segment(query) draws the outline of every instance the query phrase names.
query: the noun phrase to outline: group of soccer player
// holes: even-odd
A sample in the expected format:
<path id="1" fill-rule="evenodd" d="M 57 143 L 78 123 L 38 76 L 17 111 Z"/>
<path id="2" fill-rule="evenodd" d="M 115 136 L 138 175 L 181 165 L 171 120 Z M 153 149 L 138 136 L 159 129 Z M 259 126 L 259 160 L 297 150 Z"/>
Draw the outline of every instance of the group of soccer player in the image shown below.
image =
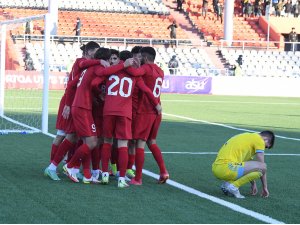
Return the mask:
<path id="1" fill-rule="evenodd" d="M 73 182 L 94 183 L 109 184 L 110 174 L 118 178 L 118 188 L 126 188 L 130 185 L 142 185 L 142 171 L 144 163 L 144 149 L 146 144 L 152 153 L 159 167 L 160 173 L 158 183 L 162 184 L 166 182 L 169 177 L 161 151 L 157 144 L 156 139 L 162 118 L 161 111 L 160 94 L 164 75 L 163 70 L 154 63 L 156 54 L 155 48 L 136 46 L 130 51 L 120 51 L 101 47 L 95 42 L 91 41 L 81 47 L 83 53 L 81 58 L 76 59 L 68 78 L 68 83 L 64 94 L 60 102 L 56 124 L 57 134 L 52 144 L 50 160 L 50 165 L 45 169 L 44 174 L 54 180 L 60 180 L 57 171 L 58 165 L 65 159 L 66 163 L 63 167 L 63 171 Z M 132 168 L 135 163 L 135 172 Z"/>

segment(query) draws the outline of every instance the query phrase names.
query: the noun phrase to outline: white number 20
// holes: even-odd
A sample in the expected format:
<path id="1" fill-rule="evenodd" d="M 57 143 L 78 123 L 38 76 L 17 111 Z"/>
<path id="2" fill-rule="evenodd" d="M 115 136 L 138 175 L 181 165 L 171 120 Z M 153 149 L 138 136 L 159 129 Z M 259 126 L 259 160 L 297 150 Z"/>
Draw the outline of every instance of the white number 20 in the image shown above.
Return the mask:
<path id="1" fill-rule="evenodd" d="M 125 97 L 129 97 L 131 95 L 132 87 L 132 79 L 127 77 L 123 77 L 121 80 L 118 76 L 115 75 L 113 75 L 109 77 L 109 81 L 114 80 L 114 81 L 108 88 L 108 95 L 117 96 L 117 95 L 119 91 L 120 96 Z M 124 91 L 124 85 L 126 81 L 128 84 L 128 91 L 126 94 Z M 120 84 L 119 90 L 113 91 L 112 90 L 116 85 Z"/>

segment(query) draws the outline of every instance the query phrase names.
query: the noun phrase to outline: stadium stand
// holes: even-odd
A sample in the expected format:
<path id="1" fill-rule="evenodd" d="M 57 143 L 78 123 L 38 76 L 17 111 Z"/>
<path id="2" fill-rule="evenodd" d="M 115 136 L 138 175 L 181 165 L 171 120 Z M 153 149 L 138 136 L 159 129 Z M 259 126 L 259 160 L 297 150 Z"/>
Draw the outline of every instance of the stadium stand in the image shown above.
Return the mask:
<path id="1" fill-rule="evenodd" d="M 206 53 L 203 49 L 195 48 L 178 48 L 174 49 L 172 48 L 158 47 L 154 49 L 156 49 L 157 53 L 156 62 L 160 64 L 167 74 L 169 72 L 167 66 L 172 56 L 176 55 L 179 62 L 179 69 L 178 74 L 185 75 L 203 76 L 212 75 L 216 75 L 221 72 L 217 70 L 210 59 Z M 50 59 L 51 71 L 67 71 L 68 65 L 73 62 L 77 58 L 81 56 L 81 52 L 79 49 L 80 45 L 77 43 L 72 44 L 68 43 L 64 44 L 58 43 L 60 44 L 52 44 L 50 50 L 51 54 Z M 26 52 L 30 53 L 34 63 L 36 70 L 42 70 L 43 48 L 42 43 L 35 42 L 37 43 L 26 43 Z M 114 45 L 106 46 L 107 47 L 119 50 L 131 50 L 131 47 L 118 46 Z"/>
<path id="2" fill-rule="evenodd" d="M 70 41 L 74 35 L 74 29 L 77 17 L 81 17 L 82 26 L 81 36 L 95 38 L 104 46 L 121 50 L 130 50 L 132 45 L 139 43 L 122 43 L 124 39 L 136 39 L 140 41 L 140 45 L 146 44 L 141 40 L 156 39 L 164 40 L 155 46 L 157 53 L 157 62 L 164 68 L 165 72 L 169 73 L 167 65 L 172 56 L 176 55 L 179 62 L 178 75 L 206 76 L 228 74 L 220 71 L 225 69 L 217 65 L 211 54 L 203 47 L 180 46 L 174 49 L 165 44 L 169 38 L 168 26 L 177 16 L 161 0 L 143 1 L 136 0 L 128 1 L 113 0 L 109 1 L 79 0 L 64 0 L 59 2 L 58 29 L 58 35 L 64 38 L 53 39 L 51 46 L 50 66 L 52 71 L 68 71 L 69 64 L 76 58 L 80 56 L 79 42 Z M 245 18 L 240 16 L 241 10 L 240 1 L 235 1 L 234 32 L 234 40 L 239 41 L 232 44 L 237 49 L 221 48 L 220 53 L 221 58 L 229 69 L 237 66 L 237 57 L 242 54 L 244 60 L 241 66 L 241 75 L 250 76 L 299 76 L 299 54 L 291 52 L 286 53 L 278 50 L 276 44 L 270 43 L 267 47 L 275 49 L 271 51 L 257 50 L 261 48 L 266 48 L 266 30 L 262 27 L 259 19 L 253 17 Z M 204 34 L 207 41 L 213 43 L 212 49 L 214 45 L 219 45 L 223 37 L 223 24 L 216 20 L 211 0 L 209 0 L 207 17 L 204 19 L 201 14 L 202 1 L 194 0 L 187 0 L 184 6 L 186 15 L 195 26 Z M 43 46 L 41 39 L 33 39 L 29 44 L 24 37 L 24 26 L 21 25 L 10 30 L 15 39 L 19 37 L 17 44 L 10 46 L 8 54 L 10 54 L 10 68 L 18 69 L 24 65 L 23 58 L 26 53 L 30 53 L 36 70 L 42 70 Z M 24 17 L 46 13 L 48 5 L 48 0 L 24 0 L 8 1 L 0 0 L 0 20 Z M 33 35 L 40 36 L 43 31 L 44 24 L 40 21 L 34 21 Z M 180 26 L 177 31 L 177 39 L 188 39 L 187 32 Z M 112 38 L 117 37 L 122 38 L 119 43 L 109 43 L 101 41 L 101 37 L 106 38 Z M 275 24 L 286 24 L 276 19 Z M 70 37 L 69 41 L 65 41 L 65 37 Z M 246 47 L 253 50 L 239 49 Z M 17 67 L 15 61 L 20 63 Z"/>
<path id="3" fill-rule="evenodd" d="M 208 4 L 208 10 L 206 18 L 202 15 L 202 2 L 200 5 L 198 0 L 189 0 L 185 2 L 184 8 L 191 20 L 198 29 L 203 33 L 206 38 L 206 40 L 210 42 L 214 45 L 219 45 L 219 40 L 223 39 L 223 33 L 224 24 L 218 21 L 213 9 L 212 0 Z M 245 44 L 246 46 L 255 47 L 266 47 L 266 43 L 260 42 L 255 43 L 254 41 L 266 41 L 267 37 L 266 33 L 260 27 L 258 21 L 258 17 L 253 17 L 245 18 L 240 16 L 241 8 L 240 1 L 235 1 L 234 14 L 235 14 L 233 18 L 234 24 L 234 30 L 233 39 L 242 41 L 249 40 Z M 232 44 L 237 47 L 242 45 L 240 41 Z M 269 47 L 276 47 L 272 42 Z M 224 1 L 220 0 L 221 3 L 224 7 Z"/>
<path id="4" fill-rule="evenodd" d="M 91 11 L 114 12 L 132 13 L 161 14 L 169 14 L 169 9 L 163 4 L 161 0 L 153 0 L 155 1 L 143 0 L 120 1 L 116 0 L 103 1 L 93 0 L 65 0 L 63 1 L 58 1 L 58 8 L 61 10 Z M 0 0 L 0 5 L 3 7 L 17 8 L 36 9 L 44 9 L 48 8 L 48 0 L 13 0 L 15 1 Z"/>
<path id="5" fill-rule="evenodd" d="M 241 75 L 246 76 L 260 76 L 283 77 L 296 77 L 300 78 L 300 52 L 296 52 L 288 51 L 289 52 L 275 50 L 271 51 L 244 50 L 226 49 L 225 48 L 221 50 L 221 55 L 226 64 L 230 67 L 238 66 L 242 69 Z M 237 60 L 241 54 L 243 61 L 242 59 L 241 65 L 238 65 Z"/>
<path id="6" fill-rule="evenodd" d="M 170 22 L 169 17 L 162 15 L 140 14 L 111 13 L 87 12 L 77 12 L 74 15 L 73 11 L 60 11 L 58 17 L 59 18 L 58 25 L 58 35 L 74 35 L 73 31 L 77 16 L 81 19 L 83 25 L 81 33 L 81 36 L 127 37 L 132 38 L 146 38 L 169 39 L 169 32 L 167 28 Z M 45 10 L 34 10 L 30 9 L 24 10 L 16 8 L 5 8 L 3 12 L 7 18 L 18 18 L 41 14 L 45 13 Z M 34 34 L 39 34 L 43 26 L 40 21 L 34 21 Z M 187 35 L 183 29 L 179 28 L 177 31 L 177 39 L 187 39 Z M 17 35 L 24 34 L 24 28 L 20 27 L 13 32 Z M 162 29 L 163 26 L 166 29 Z"/>

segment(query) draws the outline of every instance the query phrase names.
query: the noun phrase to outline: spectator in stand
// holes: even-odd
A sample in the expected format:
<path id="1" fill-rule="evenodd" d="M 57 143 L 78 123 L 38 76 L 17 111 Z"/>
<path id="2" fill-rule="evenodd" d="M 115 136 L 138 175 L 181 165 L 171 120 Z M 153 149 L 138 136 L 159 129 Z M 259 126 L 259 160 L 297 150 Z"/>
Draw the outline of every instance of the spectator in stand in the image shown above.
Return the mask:
<path id="1" fill-rule="evenodd" d="M 263 15 L 267 16 L 269 11 L 270 11 L 270 15 L 271 13 L 270 9 L 271 11 L 270 6 L 270 0 L 266 0 L 268 1 L 265 1 L 264 6 L 264 10 Z"/>
<path id="2" fill-rule="evenodd" d="M 27 52 L 24 59 L 25 65 L 25 70 L 28 71 L 33 71 L 34 69 L 33 63 L 33 59 L 31 58 L 30 53 Z"/>
<path id="3" fill-rule="evenodd" d="M 221 21 L 221 25 L 223 22 L 223 7 L 221 3 L 219 2 L 217 5 L 217 20 L 218 22 L 220 18 Z"/>
<path id="4" fill-rule="evenodd" d="M 184 0 L 177 0 L 177 9 L 178 11 L 182 11 L 184 9 L 182 7 Z"/>
<path id="5" fill-rule="evenodd" d="M 247 17 L 251 17 L 251 16 L 253 13 L 253 6 L 251 2 L 249 1 L 246 7 L 246 13 Z"/>
<path id="6" fill-rule="evenodd" d="M 295 16 L 296 18 L 299 16 L 300 10 L 300 1 L 297 1 L 293 7 L 294 18 Z"/>
<path id="7" fill-rule="evenodd" d="M 217 13 L 217 5 L 219 1 L 220 0 L 213 0 L 213 5 L 214 13 Z"/>
<path id="8" fill-rule="evenodd" d="M 176 39 L 176 31 L 177 25 L 175 19 L 172 24 L 168 26 L 167 30 L 168 29 L 170 29 L 170 38 L 172 39 Z M 171 47 L 173 47 L 173 41 L 171 41 Z"/>
<path id="9" fill-rule="evenodd" d="M 245 16 L 243 15 L 248 13 L 247 12 L 248 8 L 249 0 L 243 0 L 241 1 L 242 7 L 242 16 Z"/>
<path id="10" fill-rule="evenodd" d="M 263 16 L 262 15 L 262 0 L 255 0 L 254 5 L 254 13 L 255 17 Z"/>
<path id="11" fill-rule="evenodd" d="M 174 54 L 168 64 L 169 70 L 171 75 L 176 75 L 177 73 L 177 69 L 179 65 L 179 64 L 177 60 L 175 55 Z"/>
<path id="12" fill-rule="evenodd" d="M 292 13 L 292 7 L 293 9 L 292 5 L 292 1 L 290 0 L 289 0 L 284 4 L 285 17 L 290 17 Z"/>
<path id="13" fill-rule="evenodd" d="M 276 7 L 279 2 L 279 0 L 272 0 L 272 4 L 275 9 Z"/>
<path id="14" fill-rule="evenodd" d="M 28 35 L 28 39 L 30 43 L 31 41 L 31 34 L 33 30 L 33 25 L 32 21 L 27 21 L 25 24 L 25 35 Z M 27 39 L 26 36 L 25 39 Z"/>
<path id="15" fill-rule="evenodd" d="M 208 8 L 208 0 L 203 0 L 202 9 L 202 15 L 204 18 L 205 19 L 207 14 Z"/>
<path id="16" fill-rule="evenodd" d="M 275 7 L 275 11 L 276 17 L 280 17 L 283 10 L 283 4 L 284 6 L 283 0 L 280 0 L 276 6 L 273 7 Z"/>
<path id="17" fill-rule="evenodd" d="M 297 45 L 294 43 L 293 42 L 298 42 L 298 37 L 296 31 L 295 33 L 295 28 L 293 27 L 291 32 L 289 34 L 289 42 L 292 42 L 291 45 L 291 46 L 290 50 L 293 51 L 297 50 Z"/>
<path id="18" fill-rule="evenodd" d="M 82 25 L 81 21 L 79 17 L 77 17 L 77 19 L 75 27 L 73 31 L 75 31 L 75 36 L 77 36 L 81 43 L 80 34 L 81 36 L 81 29 Z"/>

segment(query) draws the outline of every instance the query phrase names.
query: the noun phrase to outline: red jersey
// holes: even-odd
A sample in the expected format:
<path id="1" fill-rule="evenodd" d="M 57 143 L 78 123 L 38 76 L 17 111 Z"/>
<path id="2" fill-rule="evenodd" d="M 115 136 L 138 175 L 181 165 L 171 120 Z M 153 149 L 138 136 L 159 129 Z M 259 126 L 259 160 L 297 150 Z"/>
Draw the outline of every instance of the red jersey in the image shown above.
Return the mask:
<path id="1" fill-rule="evenodd" d="M 77 87 L 77 85 L 78 79 L 84 69 L 88 68 L 90 66 L 97 65 L 101 64 L 99 60 L 88 60 L 85 58 L 77 58 L 73 66 L 68 78 L 68 82 L 67 87 L 65 92 L 66 98 L 65 105 L 70 106 L 71 106 L 74 99 Z"/>
<path id="2" fill-rule="evenodd" d="M 80 62 L 84 61 L 86 59 L 84 58 L 77 58 L 74 63 L 72 69 L 70 73 L 69 73 L 67 86 L 65 92 L 66 98 L 65 105 L 71 106 L 75 95 L 76 89 L 77 88 L 72 85 L 72 81 L 78 77 L 82 71 L 82 70 L 79 66 Z"/>
<path id="3" fill-rule="evenodd" d="M 139 69 L 129 68 L 125 70 L 134 76 L 136 76 L 141 75 L 147 87 L 149 87 L 157 101 L 160 103 L 160 99 L 161 89 L 164 77 L 164 73 L 162 69 L 155 64 L 145 64 L 138 68 Z M 140 93 L 139 96 L 138 104 L 138 108 L 137 112 L 140 113 L 147 113 L 156 114 L 157 112 L 155 108 L 151 103 L 149 98 L 144 94 L 146 93 Z"/>
<path id="4" fill-rule="evenodd" d="M 135 87 L 133 91 L 132 102 L 132 110 L 136 112 L 138 107 L 138 102 L 139 88 Z"/>
<path id="5" fill-rule="evenodd" d="M 150 104 L 156 106 L 158 103 L 157 99 L 153 95 L 150 89 L 144 84 L 143 80 L 139 77 L 135 78 L 130 76 L 129 74 L 124 71 L 120 71 L 115 74 L 110 76 L 106 81 L 106 94 L 103 115 L 110 115 L 123 116 L 132 119 L 132 96 L 135 85 L 144 92 L 150 99 Z"/>
<path id="6" fill-rule="evenodd" d="M 94 66 L 90 67 L 82 72 L 80 76 L 77 80 L 77 88 L 74 100 L 72 106 L 84 108 L 90 110 L 92 110 L 93 95 L 92 94 L 92 80 L 98 76 L 103 76 L 103 80 L 105 80 L 107 76 L 117 72 L 118 71 L 123 69 L 124 67 L 123 63 L 115 66 L 110 66 L 112 67 L 105 68 L 101 65 Z M 81 66 L 84 67 L 86 63 L 84 61 Z"/>

